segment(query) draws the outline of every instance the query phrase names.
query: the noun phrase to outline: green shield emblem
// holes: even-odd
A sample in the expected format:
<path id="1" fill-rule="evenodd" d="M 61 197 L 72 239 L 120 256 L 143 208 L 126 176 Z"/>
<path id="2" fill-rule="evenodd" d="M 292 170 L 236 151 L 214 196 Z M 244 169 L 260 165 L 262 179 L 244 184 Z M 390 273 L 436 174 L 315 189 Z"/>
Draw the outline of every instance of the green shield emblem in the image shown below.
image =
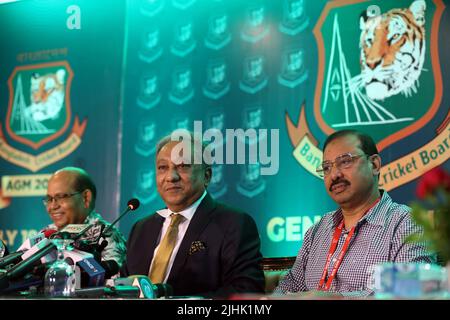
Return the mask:
<path id="1" fill-rule="evenodd" d="M 441 0 L 423 0 L 371 1 L 328 1 L 313 31 L 318 44 L 319 56 L 319 67 L 314 102 L 314 113 L 321 130 L 328 134 L 340 129 L 353 128 L 369 133 L 375 140 L 380 150 L 420 129 L 437 113 L 442 97 L 442 84 L 437 45 L 437 39 L 439 23 L 444 7 Z"/>
<path id="2" fill-rule="evenodd" d="M 67 62 L 63 61 L 35 65 L 15 67 L 8 81 L 9 93 L 10 95 L 5 126 L 12 139 L 36 149 L 62 135 L 69 125 L 71 117 L 70 100 L 70 87 L 73 76 L 73 72 Z"/>

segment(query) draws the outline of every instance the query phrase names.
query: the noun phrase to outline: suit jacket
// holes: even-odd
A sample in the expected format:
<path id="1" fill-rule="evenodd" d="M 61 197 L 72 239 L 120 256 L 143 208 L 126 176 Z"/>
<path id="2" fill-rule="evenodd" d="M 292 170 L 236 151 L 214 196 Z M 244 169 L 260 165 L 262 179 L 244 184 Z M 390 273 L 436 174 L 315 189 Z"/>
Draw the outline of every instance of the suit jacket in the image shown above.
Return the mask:
<path id="1" fill-rule="evenodd" d="M 195 213 L 182 240 L 167 281 L 172 286 L 174 295 L 199 295 L 207 297 L 223 298 L 236 293 L 264 293 L 264 275 L 260 265 L 262 257 L 260 250 L 260 240 L 256 225 L 251 216 L 216 202 L 207 194 L 200 204 Z M 149 268 L 154 253 L 164 220 L 159 214 L 155 213 L 150 216 L 139 221 L 132 228 L 127 245 L 127 260 L 122 270 L 123 276 L 134 275 L 148 275 Z"/>

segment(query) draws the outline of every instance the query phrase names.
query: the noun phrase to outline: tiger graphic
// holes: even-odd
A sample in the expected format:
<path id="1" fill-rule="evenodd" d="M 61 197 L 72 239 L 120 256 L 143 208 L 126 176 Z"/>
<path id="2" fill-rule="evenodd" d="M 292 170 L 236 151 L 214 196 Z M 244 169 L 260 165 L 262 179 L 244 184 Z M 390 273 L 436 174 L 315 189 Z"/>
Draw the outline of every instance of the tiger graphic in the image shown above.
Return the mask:
<path id="1" fill-rule="evenodd" d="M 39 122 L 50 119 L 54 120 L 58 118 L 64 102 L 65 90 L 65 70 L 61 69 L 54 73 L 52 73 L 41 76 L 36 73 L 31 76 L 31 105 L 25 109 L 25 116 Z"/>
<path id="2" fill-rule="evenodd" d="M 383 100 L 388 97 L 401 93 L 408 97 L 417 92 L 419 84 L 418 80 L 423 67 L 425 56 L 425 15 L 426 3 L 422 0 L 416 0 L 406 9 L 393 9 L 381 15 L 375 15 L 370 17 L 366 15 L 361 16 L 360 23 L 361 34 L 360 39 L 360 62 L 361 68 L 360 85 L 364 85 L 367 96 L 373 100 Z"/>

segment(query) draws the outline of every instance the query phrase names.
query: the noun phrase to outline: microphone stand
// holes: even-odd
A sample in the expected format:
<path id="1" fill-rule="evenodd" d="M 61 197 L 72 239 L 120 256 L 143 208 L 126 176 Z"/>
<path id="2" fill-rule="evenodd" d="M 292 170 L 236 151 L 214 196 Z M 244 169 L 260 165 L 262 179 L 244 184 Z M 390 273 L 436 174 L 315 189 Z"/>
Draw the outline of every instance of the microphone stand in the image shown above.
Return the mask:
<path id="1" fill-rule="evenodd" d="M 124 212 L 109 225 L 109 226 L 102 230 L 98 238 L 99 242 L 105 234 L 112 229 L 113 226 L 125 215 L 130 211 L 137 209 L 139 202 L 134 208 L 129 204 Z M 96 260 L 101 261 L 101 253 L 105 248 L 108 244 L 108 241 L 104 238 L 103 237 L 103 241 L 99 244 L 95 248 L 93 253 Z"/>
<path id="2" fill-rule="evenodd" d="M 106 228 L 102 231 L 99 237 L 99 239 L 111 229 L 122 217 L 130 211 L 133 209 L 129 206 L 127 206 L 127 209 L 117 218 Z"/>

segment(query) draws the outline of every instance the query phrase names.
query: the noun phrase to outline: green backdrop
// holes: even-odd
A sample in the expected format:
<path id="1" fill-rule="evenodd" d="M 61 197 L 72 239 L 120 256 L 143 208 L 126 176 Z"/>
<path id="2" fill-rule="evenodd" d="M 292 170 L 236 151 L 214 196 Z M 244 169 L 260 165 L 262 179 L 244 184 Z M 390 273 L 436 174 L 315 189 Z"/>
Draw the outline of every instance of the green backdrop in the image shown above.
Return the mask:
<path id="1" fill-rule="evenodd" d="M 296 150 L 302 138 L 309 137 L 313 147 L 321 149 L 327 135 L 338 128 L 332 125 L 343 122 L 344 98 L 356 94 L 364 97 L 364 87 L 349 92 L 350 78 L 360 74 L 360 16 L 369 8 L 379 8 L 381 14 L 395 8 L 408 8 L 412 1 L 339 1 L 265 0 L 247 1 L 191 0 L 35 1 L 29 0 L 0 5 L 0 40 L 3 44 L 0 53 L 0 173 L 2 179 L 0 202 L 0 237 L 13 249 L 18 247 L 27 236 L 50 222 L 40 201 L 48 175 L 57 169 L 69 165 L 81 166 L 93 175 L 99 190 L 97 208 L 110 222 L 115 219 L 131 197 L 139 198 L 143 206 L 120 221 L 120 229 L 127 236 L 134 222 L 164 206 L 156 193 L 154 161 L 156 141 L 176 128 L 193 129 L 193 121 L 202 121 L 203 129 L 279 129 L 279 172 L 269 176 L 260 175 L 260 165 L 214 165 L 214 177 L 208 191 L 218 200 L 244 209 L 255 218 L 261 235 L 263 255 L 268 256 L 288 256 L 297 254 L 306 230 L 326 212 L 336 208 L 328 197 L 322 181 L 301 164 L 302 148 Z M 446 1 L 426 0 L 425 59 L 416 92 L 408 96 L 400 94 L 379 101 L 350 105 L 350 110 L 369 110 L 365 124 L 346 123 L 344 127 L 360 129 L 373 135 L 379 145 L 383 162 L 391 165 L 385 179 L 391 194 L 398 202 L 408 203 L 413 200 L 417 177 L 433 167 L 441 165 L 449 170 L 449 151 L 443 141 L 449 137 L 448 117 L 449 107 L 449 46 L 450 16 Z M 32 79 L 35 73 L 41 77 L 64 69 L 63 86 L 64 100 L 59 101 L 61 110 L 56 118 L 29 120 L 28 134 L 20 131 L 21 117 L 32 104 Z M 374 116 L 375 102 L 397 119 L 412 118 L 392 125 Z M 407 163 L 403 156 L 417 164 L 409 171 L 394 177 L 394 169 Z M 340 55 L 333 58 L 332 47 L 339 45 L 332 35 L 339 31 Z M 320 109 L 327 94 L 329 101 L 327 112 Z M 58 81 L 51 77 L 44 85 L 51 86 Z M 19 74 L 22 79 L 20 92 L 18 81 Z M 334 25 L 338 15 L 339 29 Z M 429 154 L 429 163 L 422 152 Z M 300 117 L 303 105 L 304 117 Z"/>

